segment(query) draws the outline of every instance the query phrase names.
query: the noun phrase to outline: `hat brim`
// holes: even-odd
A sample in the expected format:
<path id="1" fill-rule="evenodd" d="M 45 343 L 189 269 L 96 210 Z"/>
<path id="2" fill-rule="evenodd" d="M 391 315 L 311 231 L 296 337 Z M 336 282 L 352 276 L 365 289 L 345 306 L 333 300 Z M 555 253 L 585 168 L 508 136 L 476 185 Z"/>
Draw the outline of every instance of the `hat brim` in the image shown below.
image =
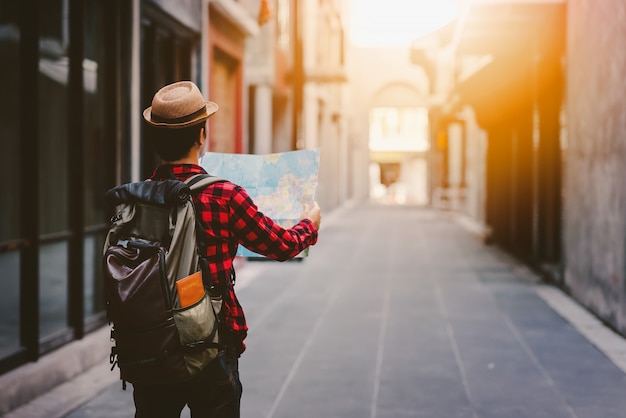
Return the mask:
<path id="1" fill-rule="evenodd" d="M 205 121 L 212 115 L 217 112 L 219 106 L 215 103 L 210 101 L 205 101 L 206 113 L 194 118 L 187 121 L 175 123 L 155 121 L 152 118 L 152 105 L 144 110 L 143 113 L 144 120 L 150 125 L 156 127 L 176 129 L 195 125 Z"/>

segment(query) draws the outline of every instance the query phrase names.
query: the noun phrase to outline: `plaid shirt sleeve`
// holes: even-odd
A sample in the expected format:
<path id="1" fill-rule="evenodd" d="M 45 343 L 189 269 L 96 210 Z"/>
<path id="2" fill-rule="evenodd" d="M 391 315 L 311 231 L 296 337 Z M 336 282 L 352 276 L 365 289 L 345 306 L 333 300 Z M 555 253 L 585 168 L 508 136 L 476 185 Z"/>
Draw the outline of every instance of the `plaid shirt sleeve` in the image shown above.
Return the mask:
<path id="1" fill-rule="evenodd" d="M 294 257 L 311 245 L 317 242 L 318 233 L 310 219 L 304 219 L 288 230 L 280 226 L 271 219 L 262 214 L 244 189 L 236 185 L 230 202 L 231 210 L 231 224 L 237 241 L 250 250 L 276 260 L 283 261 Z"/>

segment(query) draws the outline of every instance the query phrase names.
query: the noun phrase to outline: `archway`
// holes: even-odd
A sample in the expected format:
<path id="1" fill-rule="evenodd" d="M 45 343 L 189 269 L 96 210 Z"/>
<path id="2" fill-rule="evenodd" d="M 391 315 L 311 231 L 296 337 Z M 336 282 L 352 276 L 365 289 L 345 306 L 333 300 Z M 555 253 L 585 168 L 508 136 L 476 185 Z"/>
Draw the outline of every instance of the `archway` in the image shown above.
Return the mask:
<path id="1" fill-rule="evenodd" d="M 386 203 L 424 205 L 428 203 L 428 165 L 427 154 L 430 147 L 428 133 L 428 112 L 424 97 L 413 85 L 398 82 L 385 85 L 374 96 L 369 111 L 370 198 Z"/>

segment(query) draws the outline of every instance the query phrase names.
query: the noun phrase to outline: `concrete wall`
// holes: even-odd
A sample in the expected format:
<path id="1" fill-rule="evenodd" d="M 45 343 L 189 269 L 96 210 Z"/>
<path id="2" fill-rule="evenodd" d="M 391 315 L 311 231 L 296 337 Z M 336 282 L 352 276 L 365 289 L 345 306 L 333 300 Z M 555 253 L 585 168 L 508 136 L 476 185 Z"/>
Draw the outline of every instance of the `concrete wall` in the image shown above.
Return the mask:
<path id="1" fill-rule="evenodd" d="M 622 0 L 569 0 L 568 5 L 567 61 L 567 141 L 565 153 L 564 188 L 564 246 L 565 284 L 575 297 L 622 332 L 626 333 L 626 261 L 626 47 L 626 3 Z"/>
<path id="2" fill-rule="evenodd" d="M 487 135 L 485 131 L 478 125 L 472 108 L 466 106 L 460 114 L 465 122 L 465 133 L 466 137 L 465 150 L 465 189 L 463 205 L 460 211 L 482 226 L 485 224 L 486 180 L 486 163 Z"/>

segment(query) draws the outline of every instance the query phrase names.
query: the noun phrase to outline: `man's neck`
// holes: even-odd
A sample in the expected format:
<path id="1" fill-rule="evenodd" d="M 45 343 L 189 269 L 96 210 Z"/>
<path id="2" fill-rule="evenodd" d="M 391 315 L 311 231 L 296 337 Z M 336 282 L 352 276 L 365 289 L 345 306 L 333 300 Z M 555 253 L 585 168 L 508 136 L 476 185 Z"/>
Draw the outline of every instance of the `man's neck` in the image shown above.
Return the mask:
<path id="1" fill-rule="evenodd" d="M 178 160 L 172 161 L 167 161 L 164 163 L 169 164 L 188 164 L 199 165 L 199 160 L 197 154 L 195 156 L 191 156 L 191 155 L 185 157 Z"/>

